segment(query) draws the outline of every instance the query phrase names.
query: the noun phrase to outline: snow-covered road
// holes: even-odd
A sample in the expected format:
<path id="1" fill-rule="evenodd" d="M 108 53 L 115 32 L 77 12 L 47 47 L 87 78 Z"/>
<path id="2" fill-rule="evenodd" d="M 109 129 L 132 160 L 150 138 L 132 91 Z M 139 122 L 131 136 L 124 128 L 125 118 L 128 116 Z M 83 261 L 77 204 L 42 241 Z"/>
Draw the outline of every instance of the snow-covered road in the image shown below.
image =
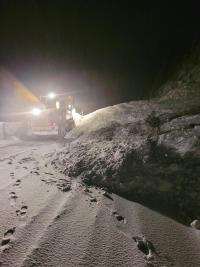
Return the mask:
<path id="1" fill-rule="evenodd" d="M 139 259 L 143 261 L 142 255 L 140 255 L 130 237 L 128 244 L 125 236 L 120 234 L 116 227 L 118 221 L 112 214 L 113 208 L 113 201 L 104 197 L 101 191 L 94 188 L 87 190 L 77 181 L 70 181 L 52 165 L 51 159 L 56 150 L 61 144 L 48 142 L 22 142 L 19 144 L 11 145 L 1 148 L 0 168 L 1 172 L 0 181 L 1 186 L 0 191 L 0 231 L 1 241 L 0 262 L 2 266 L 95 266 L 131 266 L 130 263 L 134 260 L 136 266 L 141 266 Z M 104 205 L 104 211 L 102 214 L 102 207 Z M 118 224 L 124 224 L 124 221 Z"/>
<path id="2" fill-rule="evenodd" d="M 12 267 L 45 266 L 88 266 L 102 266 L 106 267 L 125 266 L 172 266 L 189 267 L 200 266 L 199 246 L 200 234 L 193 229 L 184 226 L 174 221 L 136 203 L 128 201 L 113 194 L 109 195 L 104 195 L 102 190 L 93 187 L 87 188 L 77 180 L 71 180 L 61 172 L 57 167 L 54 154 L 63 145 L 50 140 L 45 142 L 27 141 L 0 148 L 0 266 Z M 152 241 L 159 255 L 148 261 L 144 258 L 145 254 L 139 250 L 131 237 L 143 234 Z"/>

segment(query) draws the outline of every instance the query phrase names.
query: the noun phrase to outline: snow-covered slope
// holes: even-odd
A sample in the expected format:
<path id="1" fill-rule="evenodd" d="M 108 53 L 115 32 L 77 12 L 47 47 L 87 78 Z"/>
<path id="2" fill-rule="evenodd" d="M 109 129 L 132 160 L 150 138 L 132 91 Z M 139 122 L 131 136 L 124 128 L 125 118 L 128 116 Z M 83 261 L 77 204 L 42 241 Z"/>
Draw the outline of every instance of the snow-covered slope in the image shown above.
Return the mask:
<path id="1" fill-rule="evenodd" d="M 200 189 L 199 185 L 200 169 L 200 95 L 199 91 L 200 79 L 200 56 L 191 65 L 187 63 L 171 82 L 165 84 L 159 97 L 146 101 L 134 101 L 101 109 L 85 116 L 77 121 L 77 127 L 66 135 L 66 145 L 58 154 L 56 159 L 64 173 L 72 177 L 81 177 L 86 183 L 109 187 L 113 191 L 129 198 L 143 203 L 171 214 L 188 223 L 193 219 L 200 216 Z"/>

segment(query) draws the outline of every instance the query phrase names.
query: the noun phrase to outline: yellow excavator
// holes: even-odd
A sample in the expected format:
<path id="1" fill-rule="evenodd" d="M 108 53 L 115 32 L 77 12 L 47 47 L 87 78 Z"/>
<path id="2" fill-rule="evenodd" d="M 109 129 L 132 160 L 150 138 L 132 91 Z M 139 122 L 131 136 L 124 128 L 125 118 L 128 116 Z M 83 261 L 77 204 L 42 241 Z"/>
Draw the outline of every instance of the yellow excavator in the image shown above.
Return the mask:
<path id="1" fill-rule="evenodd" d="M 73 118 L 74 104 L 74 97 L 64 94 L 57 94 L 51 93 L 46 96 L 42 96 L 38 97 L 34 95 L 31 91 L 18 81 L 15 81 L 15 95 L 16 101 L 22 105 L 22 126 L 21 132 L 26 135 L 35 132 L 57 132 L 59 136 L 65 136 L 66 132 L 70 130 L 75 126 Z"/>
<path id="2" fill-rule="evenodd" d="M 73 117 L 74 107 L 74 97 L 70 96 L 66 94 L 55 94 L 51 93 L 46 96 L 36 96 L 22 83 L 10 72 L 7 69 L 0 67 L 0 87 L 1 91 L 0 104 L 0 121 L 8 121 L 17 122 L 22 126 L 20 130 L 22 135 L 26 135 L 32 132 L 53 131 L 57 131 L 60 136 L 64 136 L 67 131 L 74 127 Z"/>

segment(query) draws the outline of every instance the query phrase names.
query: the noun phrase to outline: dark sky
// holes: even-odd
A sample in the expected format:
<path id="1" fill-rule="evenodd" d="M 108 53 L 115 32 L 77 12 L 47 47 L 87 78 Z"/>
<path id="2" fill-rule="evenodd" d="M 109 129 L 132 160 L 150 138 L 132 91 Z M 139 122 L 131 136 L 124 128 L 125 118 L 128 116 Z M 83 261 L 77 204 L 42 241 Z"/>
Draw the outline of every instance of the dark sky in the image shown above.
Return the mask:
<path id="1" fill-rule="evenodd" d="M 199 38 L 200 30 L 199 1 L 141 1 L 114 1 L 110 0 L 102 1 L 75 0 L 71 1 L 13 0 L 0 0 L 0 65 L 5 66 L 37 94 L 44 94 L 50 90 L 54 90 L 58 92 L 67 91 L 82 91 L 85 97 L 88 93 L 99 106 L 145 97 L 161 83 L 173 69 L 176 64 Z"/>

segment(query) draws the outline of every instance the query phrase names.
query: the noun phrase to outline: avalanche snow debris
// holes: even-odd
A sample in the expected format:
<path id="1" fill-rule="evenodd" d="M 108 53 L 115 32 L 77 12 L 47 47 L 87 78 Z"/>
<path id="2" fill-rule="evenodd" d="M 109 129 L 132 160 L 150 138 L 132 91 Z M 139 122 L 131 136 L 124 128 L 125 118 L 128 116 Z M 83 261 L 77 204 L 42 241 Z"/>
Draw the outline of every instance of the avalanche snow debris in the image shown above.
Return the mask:
<path id="1" fill-rule="evenodd" d="M 55 156 L 52 162 L 57 168 L 64 169 L 63 173 L 70 177 L 81 177 L 87 185 L 97 185 L 101 187 L 106 187 L 113 192 L 118 193 L 131 199 L 157 208 L 159 202 L 162 206 L 162 210 L 169 210 L 169 206 L 173 207 L 174 216 L 179 212 L 180 219 L 188 222 L 199 213 L 200 207 L 200 195 L 192 191 L 194 187 L 198 188 L 200 169 L 200 157 L 199 153 L 200 135 L 200 115 L 195 112 L 199 109 L 195 106 L 197 102 L 190 102 L 177 105 L 170 105 L 163 100 L 156 99 L 148 101 L 138 101 L 121 104 L 101 109 L 94 112 L 83 117 L 78 126 L 66 135 L 67 144 Z"/>
<path id="2" fill-rule="evenodd" d="M 199 220 L 195 220 L 191 222 L 190 226 L 196 229 L 200 230 L 200 221 Z"/>

